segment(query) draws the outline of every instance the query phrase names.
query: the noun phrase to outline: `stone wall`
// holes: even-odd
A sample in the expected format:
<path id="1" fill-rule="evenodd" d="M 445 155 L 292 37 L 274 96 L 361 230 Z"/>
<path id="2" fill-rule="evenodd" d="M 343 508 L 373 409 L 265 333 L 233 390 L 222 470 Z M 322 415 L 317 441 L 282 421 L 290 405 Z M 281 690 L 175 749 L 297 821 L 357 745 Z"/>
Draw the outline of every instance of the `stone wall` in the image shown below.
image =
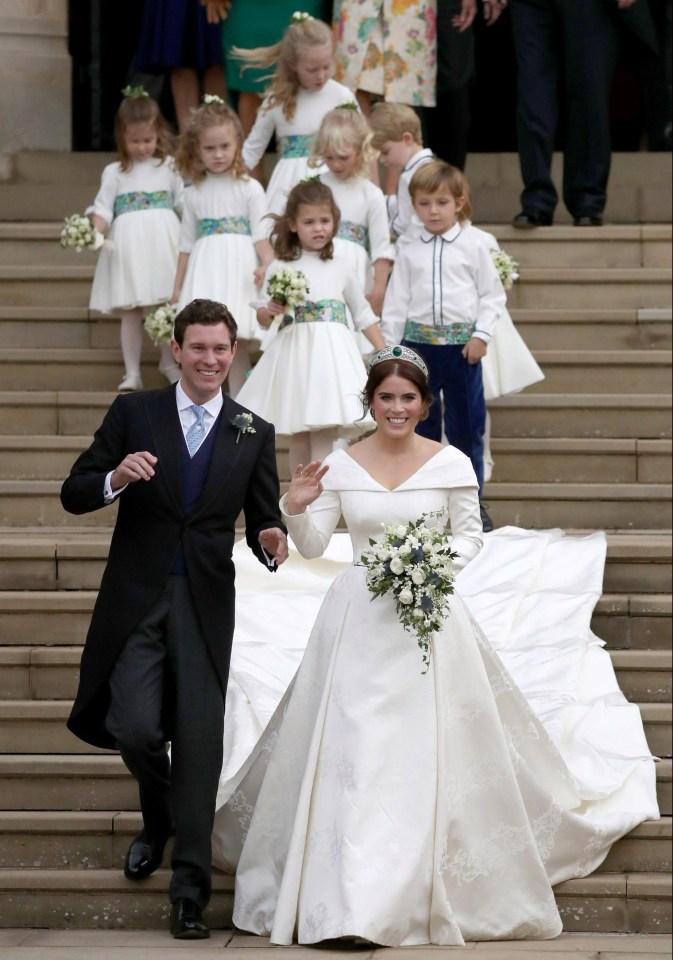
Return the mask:
<path id="1" fill-rule="evenodd" d="M 10 174 L 9 156 L 19 150 L 69 150 L 71 145 L 71 63 L 67 45 L 67 0 L 0 0 L 0 176 Z"/>

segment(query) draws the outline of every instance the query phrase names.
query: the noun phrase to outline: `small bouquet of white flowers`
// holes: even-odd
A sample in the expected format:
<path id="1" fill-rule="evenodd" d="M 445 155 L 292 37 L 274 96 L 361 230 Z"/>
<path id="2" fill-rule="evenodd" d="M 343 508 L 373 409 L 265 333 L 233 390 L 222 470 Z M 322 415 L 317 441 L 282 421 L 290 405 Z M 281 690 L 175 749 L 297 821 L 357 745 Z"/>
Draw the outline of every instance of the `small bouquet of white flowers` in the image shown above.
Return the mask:
<path id="1" fill-rule="evenodd" d="M 505 290 L 510 290 L 517 279 L 519 279 L 519 263 L 501 249 L 491 251 L 491 255 L 492 259 Z"/>
<path id="2" fill-rule="evenodd" d="M 302 271 L 287 267 L 277 271 L 268 279 L 266 291 L 269 297 L 285 306 L 292 308 L 305 301 L 310 290 L 306 276 Z"/>
<path id="3" fill-rule="evenodd" d="M 99 231 L 95 229 L 89 217 L 77 213 L 65 218 L 60 237 L 60 247 L 65 248 L 71 248 L 79 252 L 83 250 L 97 250 L 104 244 L 104 237 Z"/>
<path id="4" fill-rule="evenodd" d="M 367 568 L 366 583 L 374 598 L 392 594 L 398 617 L 404 629 L 416 635 L 426 673 L 430 663 L 432 637 L 441 627 L 449 611 L 449 595 L 454 594 L 454 578 L 452 564 L 457 555 L 451 551 L 444 527 L 430 527 L 425 523 L 428 518 L 439 514 L 422 514 L 420 519 L 406 524 L 386 524 L 382 541 L 369 540 L 370 546 L 361 556 L 362 564 Z"/>
<path id="5" fill-rule="evenodd" d="M 168 303 L 166 303 L 145 316 L 143 325 L 145 330 L 155 345 L 168 342 L 172 339 L 174 323 L 176 315 L 176 307 Z"/>

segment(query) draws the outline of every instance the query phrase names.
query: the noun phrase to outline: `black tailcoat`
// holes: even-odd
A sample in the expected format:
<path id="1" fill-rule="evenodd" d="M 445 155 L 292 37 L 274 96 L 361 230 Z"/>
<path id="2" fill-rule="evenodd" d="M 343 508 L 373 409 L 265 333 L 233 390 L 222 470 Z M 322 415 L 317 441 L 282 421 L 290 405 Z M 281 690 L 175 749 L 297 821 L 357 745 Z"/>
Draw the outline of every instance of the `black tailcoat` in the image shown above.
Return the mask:
<path id="1" fill-rule="evenodd" d="M 67 726 L 81 739 L 98 747 L 114 748 L 115 744 L 103 725 L 109 702 L 108 678 L 126 640 L 159 595 L 168 580 L 178 548 L 183 545 L 191 591 L 213 663 L 224 693 L 226 689 L 234 626 L 235 572 L 232 556 L 237 518 L 244 511 L 247 543 L 261 561 L 267 564 L 257 540 L 262 529 L 283 526 L 278 508 L 279 491 L 273 425 L 253 416 L 254 433 L 240 433 L 230 422 L 234 415 L 248 411 L 225 395 L 208 478 L 197 509 L 187 519 L 184 512 L 180 472 L 180 445 L 185 443 L 176 403 L 175 385 L 162 390 L 119 395 L 110 408 L 89 449 L 78 458 L 61 490 L 62 505 L 72 514 L 82 514 L 104 507 L 104 479 L 129 453 L 147 451 L 158 457 L 153 480 L 131 483 L 119 496 L 119 509 L 106 566 L 83 653 L 79 689 Z"/>

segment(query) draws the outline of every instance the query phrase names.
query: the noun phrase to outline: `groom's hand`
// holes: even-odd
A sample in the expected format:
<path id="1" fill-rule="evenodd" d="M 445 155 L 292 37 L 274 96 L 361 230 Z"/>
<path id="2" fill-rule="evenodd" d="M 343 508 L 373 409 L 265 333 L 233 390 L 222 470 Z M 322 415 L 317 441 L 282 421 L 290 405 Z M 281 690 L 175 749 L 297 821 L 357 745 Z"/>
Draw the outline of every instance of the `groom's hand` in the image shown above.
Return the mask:
<path id="1" fill-rule="evenodd" d="M 269 528 L 260 532 L 258 539 L 260 545 L 275 561 L 278 567 L 287 560 L 289 553 L 286 535 L 280 528 Z"/>
<path id="2" fill-rule="evenodd" d="M 127 455 L 119 466 L 113 471 L 110 484 L 113 492 L 131 483 L 141 480 L 150 481 L 155 476 L 154 466 L 157 462 L 157 457 L 146 451 Z"/>

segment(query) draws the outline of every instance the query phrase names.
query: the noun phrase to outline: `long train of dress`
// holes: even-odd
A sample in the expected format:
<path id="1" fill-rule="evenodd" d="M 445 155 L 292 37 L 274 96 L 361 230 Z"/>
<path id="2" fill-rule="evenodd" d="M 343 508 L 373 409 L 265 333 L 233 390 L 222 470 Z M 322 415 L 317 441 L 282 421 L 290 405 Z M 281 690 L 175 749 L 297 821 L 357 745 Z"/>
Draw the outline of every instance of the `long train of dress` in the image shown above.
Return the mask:
<path id="1" fill-rule="evenodd" d="M 570 538 L 557 530 L 537 532 L 508 527 L 489 535 L 482 551 L 456 578 L 459 596 L 449 618 L 447 644 L 436 644 L 431 674 L 420 678 L 420 654 L 411 637 L 381 621 L 381 609 L 369 602 L 361 569 L 353 567 L 350 537 L 336 533 L 322 559 L 305 561 L 295 553 L 270 586 L 241 549 L 237 551 L 237 629 L 227 701 L 225 756 L 213 839 L 215 865 L 238 873 L 235 921 L 240 927 L 271 935 L 274 942 L 311 942 L 351 933 L 391 946 L 425 942 L 455 944 L 471 939 L 550 938 L 561 932 L 550 884 L 592 872 L 603 860 L 611 843 L 645 819 L 657 817 L 654 768 L 637 708 L 620 693 L 608 653 L 590 628 L 590 615 L 601 592 L 606 543 L 603 533 Z M 368 493 L 387 501 L 384 491 L 357 491 L 356 504 Z M 386 654 L 393 633 L 405 643 Z"/>

